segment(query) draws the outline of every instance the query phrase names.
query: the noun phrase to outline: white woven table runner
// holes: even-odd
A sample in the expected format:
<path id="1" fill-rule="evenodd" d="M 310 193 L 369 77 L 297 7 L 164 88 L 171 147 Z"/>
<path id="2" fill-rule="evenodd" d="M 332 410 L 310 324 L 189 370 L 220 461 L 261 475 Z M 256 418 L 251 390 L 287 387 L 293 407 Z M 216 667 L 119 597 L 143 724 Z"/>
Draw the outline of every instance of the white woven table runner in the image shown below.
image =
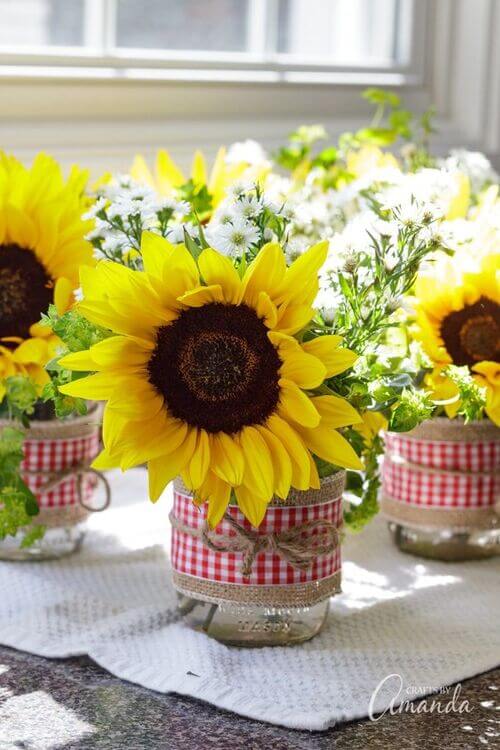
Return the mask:
<path id="1" fill-rule="evenodd" d="M 175 595 L 169 580 L 168 554 L 162 543 L 168 541 L 168 494 L 154 507 L 146 499 L 146 473 L 136 469 L 126 475 L 112 474 L 114 508 L 93 517 L 81 552 L 63 561 L 40 563 L 0 563 L 0 643 L 49 658 L 86 654 L 117 677 L 162 692 L 175 692 L 190 695 L 245 716 L 293 728 L 319 730 L 339 722 L 367 716 L 370 699 L 379 682 L 392 673 L 401 675 L 404 685 L 400 698 L 407 699 L 413 689 L 437 688 L 493 668 L 500 663 L 500 598 L 498 590 L 500 559 L 462 564 L 431 563 L 399 553 L 390 542 L 384 522 L 377 520 L 363 534 L 349 538 L 344 549 L 344 594 L 334 600 L 325 632 L 304 645 L 288 648 L 240 649 L 226 647 L 184 626 L 175 616 Z M 389 694 L 382 691 L 374 708 L 386 709 Z"/>

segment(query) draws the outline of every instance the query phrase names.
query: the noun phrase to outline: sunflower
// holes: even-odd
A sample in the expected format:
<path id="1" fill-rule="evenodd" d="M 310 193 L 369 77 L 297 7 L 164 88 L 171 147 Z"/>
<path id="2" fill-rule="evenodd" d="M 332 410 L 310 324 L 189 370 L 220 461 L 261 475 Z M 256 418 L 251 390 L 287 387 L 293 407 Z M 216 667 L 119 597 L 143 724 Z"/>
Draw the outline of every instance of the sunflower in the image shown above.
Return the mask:
<path id="1" fill-rule="evenodd" d="M 200 151 L 195 151 L 189 177 L 175 164 L 167 150 L 159 150 L 156 157 L 154 172 L 152 172 L 141 155 L 136 156 L 130 171 L 131 177 L 138 182 L 149 185 L 161 196 L 176 196 L 177 191 L 191 180 L 195 193 L 205 186 L 211 199 L 211 209 L 215 209 L 225 197 L 227 189 L 244 176 L 250 181 L 259 181 L 265 174 L 267 167 L 252 167 L 246 162 L 240 162 L 229 165 L 226 161 L 226 149 L 222 146 L 218 151 L 209 175 L 205 158 Z"/>
<path id="2" fill-rule="evenodd" d="M 41 316 L 53 301 L 61 314 L 67 310 L 73 300 L 73 291 L 78 286 L 79 266 L 92 263 L 92 246 L 83 239 L 91 224 L 82 221 L 81 216 L 84 205 L 82 197 L 86 174 L 74 168 L 66 183 L 63 179 L 59 166 L 53 159 L 43 154 L 38 155 L 30 169 L 26 168 L 15 158 L 0 152 L 0 402 L 5 394 L 4 378 L 18 373 L 25 374 L 41 385 L 49 379 L 43 367 L 53 355 L 56 342 L 49 329 L 39 324 Z"/>
<path id="3" fill-rule="evenodd" d="M 271 497 L 286 498 L 291 486 L 301 490 L 319 487 L 319 477 L 312 454 L 339 467 L 362 469 L 360 459 L 337 429 L 360 421 L 359 415 L 345 399 L 318 390 L 324 380 L 351 367 L 357 355 L 340 347 L 341 337 L 332 335 L 301 342 L 296 334 L 306 328 L 314 316 L 312 305 L 318 289 L 318 271 L 327 254 L 326 242 L 312 247 L 287 269 L 283 251 L 278 244 L 266 244 L 241 278 L 229 259 L 209 247 L 201 252 L 197 262 L 183 245 L 174 246 L 153 233 L 144 233 L 142 241 L 143 272 L 133 271 L 115 263 L 102 261 L 96 268 L 82 270 L 83 300 L 78 310 L 91 321 L 109 329 L 116 334 L 83 352 L 70 354 L 60 360 L 61 365 L 75 371 L 95 372 L 60 388 L 65 394 L 106 401 L 103 425 L 104 450 L 94 466 L 128 468 L 148 461 L 150 498 L 155 502 L 169 482 L 178 474 L 200 502 L 208 501 L 208 522 L 213 526 L 219 522 L 234 491 L 239 507 L 254 526 L 260 525 Z"/>
<path id="4" fill-rule="evenodd" d="M 457 387 L 445 374 L 446 367 L 451 364 L 469 367 L 474 378 L 486 391 L 486 413 L 495 424 L 500 425 L 500 253 L 493 253 L 483 258 L 478 269 L 473 273 L 462 269 L 459 256 L 436 263 L 432 274 L 419 276 L 416 283 L 416 322 L 415 337 L 420 340 L 425 351 L 434 365 L 434 369 L 426 381 L 438 400 L 456 400 L 444 406 L 449 417 L 454 417 L 458 410 Z"/>

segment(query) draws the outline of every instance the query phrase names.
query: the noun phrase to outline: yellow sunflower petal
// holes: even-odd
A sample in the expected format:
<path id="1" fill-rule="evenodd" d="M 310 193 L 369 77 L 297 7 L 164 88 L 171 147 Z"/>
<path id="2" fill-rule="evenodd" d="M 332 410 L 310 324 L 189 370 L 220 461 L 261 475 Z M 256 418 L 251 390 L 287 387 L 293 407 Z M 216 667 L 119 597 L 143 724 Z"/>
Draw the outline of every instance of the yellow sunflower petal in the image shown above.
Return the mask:
<path id="1" fill-rule="evenodd" d="M 12 357 L 14 361 L 24 364 L 31 363 L 37 363 L 43 366 L 47 363 L 48 355 L 48 348 L 46 340 L 42 339 L 27 339 L 18 346 L 12 354 Z"/>
<path id="2" fill-rule="evenodd" d="M 182 444 L 176 449 L 167 455 L 161 456 L 152 460 L 148 461 L 149 489 L 149 496 L 152 501 L 156 502 L 163 492 L 167 484 L 180 474 L 186 466 L 191 460 L 196 446 L 197 434 L 197 429 L 191 429 Z"/>
<path id="3" fill-rule="evenodd" d="M 112 336 L 94 345 L 90 350 L 90 354 L 92 359 L 97 365 L 96 369 L 121 368 L 127 369 L 145 365 L 150 358 L 153 347 L 153 343 L 144 340 L 140 341 L 129 337 L 121 336 Z"/>
<path id="4" fill-rule="evenodd" d="M 70 370 L 75 371 L 93 372 L 99 369 L 96 363 L 92 358 L 90 350 L 86 350 L 84 351 L 71 353 L 66 355 L 59 359 L 59 365 Z"/>
<path id="5" fill-rule="evenodd" d="M 311 398 L 311 400 L 321 417 L 321 423 L 329 427 L 336 428 L 347 426 L 360 423 L 362 419 L 360 415 L 348 401 L 340 397 L 331 395 L 325 395 Z"/>
<path id="6" fill-rule="evenodd" d="M 118 447 L 116 451 L 121 453 L 120 466 L 124 471 L 134 466 L 143 464 L 158 457 L 167 455 L 175 450 L 184 442 L 189 428 L 186 424 L 176 420 L 166 420 L 166 426 L 160 431 L 151 423 L 158 421 L 158 414 L 154 418 L 139 422 L 139 433 L 135 433 L 123 447 Z"/>
<path id="7" fill-rule="evenodd" d="M 299 347 L 296 349 L 281 349 L 280 355 L 283 360 L 283 364 L 281 368 L 281 373 L 284 378 L 291 380 L 301 388 L 308 389 L 312 389 L 316 388 L 322 383 L 326 376 L 327 372 L 326 367 L 320 359 L 305 352 Z"/>
<path id="8" fill-rule="evenodd" d="M 287 270 L 284 279 L 281 283 L 281 287 L 278 298 L 275 302 L 284 302 L 287 304 L 294 304 L 299 303 L 311 306 L 318 288 L 318 274 L 319 270 L 324 263 L 326 259 L 328 251 L 328 241 L 325 240 L 311 247 L 294 261 Z"/>
<path id="9" fill-rule="evenodd" d="M 119 467 L 119 459 L 112 456 L 105 448 L 93 461 L 91 465 L 95 470 L 103 471 Z"/>
<path id="10" fill-rule="evenodd" d="M 224 256 L 211 248 L 204 249 L 198 259 L 198 264 L 202 277 L 207 285 L 220 285 L 225 302 L 229 303 L 236 302 L 240 293 L 241 283 L 239 276 L 230 259 Z"/>
<path id="11" fill-rule="evenodd" d="M 282 378 L 279 381 L 280 393 L 278 411 L 279 415 L 287 420 L 291 420 L 306 427 L 315 428 L 320 422 L 320 414 L 316 409 L 312 401 L 293 381 Z"/>
<path id="12" fill-rule="evenodd" d="M 338 432 L 326 426 L 321 425 L 313 429 L 298 427 L 297 430 L 310 450 L 320 458 L 336 466 L 356 470 L 363 470 L 363 464 L 347 440 Z"/>
<path id="13" fill-rule="evenodd" d="M 243 453 L 237 441 L 229 435 L 223 432 L 212 434 L 211 443 L 211 454 L 212 458 L 211 467 L 212 472 L 221 479 L 233 486 L 238 486 L 243 480 L 244 468 L 245 467 Z"/>
<path id="14" fill-rule="evenodd" d="M 208 503 L 207 516 L 207 523 L 212 528 L 216 527 L 222 519 L 229 503 L 231 492 L 231 486 L 209 471 L 203 484 L 196 493 L 203 501 Z"/>
<path id="15" fill-rule="evenodd" d="M 191 171 L 191 176 L 193 181 L 195 185 L 205 185 L 207 182 L 207 176 L 206 163 L 203 154 L 198 150 L 194 153 L 193 161 Z"/>
<path id="16" fill-rule="evenodd" d="M 280 498 L 285 499 L 289 493 L 292 480 L 292 463 L 287 451 L 280 439 L 268 429 L 262 426 L 258 426 L 257 429 L 264 439 L 270 452 L 271 458 L 275 472 L 275 494 Z"/>
<path id="17" fill-rule="evenodd" d="M 244 477 L 243 482 L 248 489 L 254 492 L 256 496 L 270 500 L 273 494 L 274 488 L 274 472 L 270 453 L 266 443 L 255 427 L 244 427 L 238 435 L 238 441 L 243 453 L 245 462 Z"/>
<path id="18" fill-rule="evenodd" d="M 117 388 L 122 387 L 116 380 L 110 379 L 108 374 L 102 373 L 98 373 L 93 375 L 75 380 L 65 385 L 59 386 L 59 391 L 65 395 L 93 400 L 105 400 L 109 398 Z"/>
<path id="19" fill-rule="evenodd" d="M 320 359 L 326 367 L 326 378 L 338 374 L 351 365 L 356 361 L 357 357 L 354 353 L 347 349 L 338 349 L 339 346 L 342 341 L 342 337 L 335 335 L 322 336 L 302 344 L 304 351 Z M 351 362 L 342 369 L 338 369 L 346 362 Z"/>
<path id="20" fill-rule="evenodd" d="M 311 454 L 309 454 L 310 464 L 310 471 L 309 484 L 310 488 L 315 489 L 320 489 L 321 483 L 319 475 L 316 464 Z"/>
<path id="21" fill-rule="evenodd" d="M 258 497 L 253 490 L 243 485 L 235 489 L 235 492 L 239 508 L 244 515 L 256 529 L 262 523 L 268 506 L 268 500 L 264 497 Z"/>
<path id="22" fill-rule="evenodd" d="M 141 253 L 145 272 L 158 279 L 163 279 L 164 273 L 168 271 L 168 263 L 174 250 L 174 246 L 166 239 L 153 232 L 145 231 L 141 237 Z"/>
<path id="23" fill-rule="evenodd" d="M 196 445 L 191 460 L 182 472 L 183 481 L 189 489 L 195 490 L 203 484 L 210 466 L 210 442 L 208 434 L 205 430 L 201 429 L 198 432 Z"/>
<path id="24" fill-rule="evenodd" d="M 307 449 L 302 439 L 297 432 L 283 419 L 276 415 L 272 415 L 267 421 L 267 427 L 281 442 L 285 448 L 292 462 L 292 485 L 298 489 L 309 490 L 309 480 L 310 474 L 309 457 Z"/>
<path id="25" fill-rule="evenodd" d="M 220 285 L 212 285 L 208 286 L 199 286 L 183 294 L 177 298 L 179 302 L 189 307 L 201 307 L 210 303 L 219 303 L 224 301 L 222 290 Z"/>
<path id="26" fill-rule="evenodd" d="M 256 307 L 260 292 L 266 292 L 273 301 L 282 283 L 286 270 L 285 259 L 281 247 L 276 243 L 269 243 L 263 247 L 257 256 L 249 266 L 243 278 L 241 294 L 242 300 L 251 306 Z"/>
<path id="27" fill-rule="evenodd" d="M 259 292 L 256 310 L 256 312 L 259 318 L 263 319 L 265 325 L 269 328 L 276 326 L 278 318 L 278 312 L 276 307 L 266 292 Z"/>
<path id="28" fill-rule="evenodd" d="M 74 300 L 74 286 L 71 281 L 65 278 L 58 278 L 55 285 L 54 292 L 54 303 L 59 315 L 63 315 L 71 306 Z"/>
<path id="29" fill-rule="evenodd" d="M 283 333 L 293 335 L 305 328 L 315 315 L 315 311 L 312 307 L 301 305 L 292 305 L 294 306 L 284 307 L 279 310 L 278 317 L 278 322 L 275 329 Z"/>
<path id="30" fill-rule="evenodd" d="M 156 167 L 157 178 L 160 188 L 161 194 L 168 195 L 172 189 L 186 183 L 186 177 L 172 159 L 168 151 L 163 148 L 157 152 Z"/>

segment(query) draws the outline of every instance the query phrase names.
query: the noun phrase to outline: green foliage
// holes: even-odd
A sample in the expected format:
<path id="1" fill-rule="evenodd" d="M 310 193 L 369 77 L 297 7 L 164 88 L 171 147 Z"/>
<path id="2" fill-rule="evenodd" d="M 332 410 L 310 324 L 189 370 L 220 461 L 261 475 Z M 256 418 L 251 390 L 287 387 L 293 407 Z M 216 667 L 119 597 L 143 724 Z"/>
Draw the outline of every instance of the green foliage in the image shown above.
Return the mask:
<path id="1" fill-rule="evenodd" d="M 323 127 L 319 125 L 302 126 L 289 135 L 288 142 L 274 154 L 274 159 L 278 165 L 302 179 L 311 168 L 320 168 L 324 173 L 322 179 L 325 189 L 333 189 L 352 180 L 354 176 L 348 172 L 345 160 L 348 152 L 370 145 L 388 149 L 402 139 L 407 144 L 401 151 L 409 171 L 415 171 L 420 168 L 434 166 L 434 161 L 429 152 L 429 137 L 435 131 L 433 125 L 434 109 L 430 108 L 418 117 L 403 106 L 399 96 L 392 92 L 376 88 L 367 88 L 361 96 L 376 107 L 370 125 L 353 132 L 349 131 L 341 134 L 336 145 L 330 145 L 315 154 L 314 146 L 320 140 L 325 139 L 327 135 Z"/>
<path id="2" fill-rule="evenodd" d="M 432 416 L 435 406 L 427 392 L 413 389 L 405 389 L 400 396 L 397 404 L 391 413 L 389 423 L 389 430 L 397 432 L 406 432 L 412 430 L 419 424 Z"/>
<path id="3" fill-rule="evenodd" d="M 85 350 L 105 339 L 112 335 L 110 331 L 95 325 L 82 316 L 77 309 L 72 309 L 60 317 L 54 305 L 50 305 L 47 315 L 42 315 L 42 322 L 51 328 L 54 333 L 61 339 L 66 348 L 59 356 L 49 362 L 46 367 L 50 375 L 50 380 L 45 386 L 42 392 L 42 402 L 54 404 L 56 418 L 62 419 L 74 415 L 80 416 L 87 413 L 86 402 L 82 399 L 64 395 L 59 390 L 60 386 L 84 376 L 88 373 L 68 371 L 59 365 L 60 356 L 69 352 L 76 352 Z"/>
<path id="4" fill-rule="evenodd" d="M 30 524 L 32 519 L 39 511 L 36 498 L 20 476 L 20 466 L 23 459 L 23 450 L 22 446 L 24 435 L 23 431 L 12 427 L 6 427 L 0 434 L 0 540 L 10 535 L 15 536 L 20 529 Z M 32 533 L 29 532 L 22 543 L 26 546 L 34 541 Z M 40 535 L 44 530 L 35 532 Z"/>
<path id="5" fill-rule="evenodd" d="M 51 373 L 51 380 L 44 387 L 42 394 L 42 401 L 45 403 L 52 403 L 55 411 L 55 416 L 59 419 L 63 419 L 74 415 L 81 416 L 87 414 L 87 408 L 85 400 L 60 393 L 59 387 L 71 381 L 76 373 L 72 373 L 68 370 L 64 370 L 58 366 L 54 365 L 60 369 Z"/>
<path id="6" fill-rule="evenodd" d="M 275 162 L 288 171 L 295 171 L 303 164 L 310 160 L 312 166 L 322 166 L 326 168 L 334 164 L 337 158 L 337 151 L 333 146 L 329 146 L 314 157 L 313 156 L 313 147 L 319 140 L 323 140 L 327 138 L 327 133 L 322 125 L 303 125 L 289 135 L 287 145 L 280 148 L 274 156 Z"/>
<path id="7" fill-rule="evenodd" d="M 29 426 L 29 417 L 33 414 L 38 397 L 36 386 L 28 376 L 21 375 L 9 376 L 5 381 L 6 392 L 3 400 L 0 406 L 0 414 L 10 419 L 18 420 L 25 426 Z"/>
<path id="8" fill-rule="evenodd" d="M 353 532 L 359 532 L 379 511 L 378 492 L 380 485 L 379 460 L 384 451 L 384 444 L 381 435 L 375 435 L 368 444 L 365 440 L 363 454 L 365 469 L 363 475 L 349 471 L 347 475 L 346 498 L 349 502 L 350 495 L 359 498 L 357 502 L 350 501 L 349 509 L 344 512 L 344 521 L 347 528 Z M 355 432 L 351 428 L 350 433 Z"/>
<path id="9" fill-rule="evenodd" d="M 57 312 L 55 305 L 50 305 L 48 313 L 42 315 L 42 323 L 50 328 L 64 343 L 68 351 L 73 352 L 82 351 L 110 336 L 111 332 L 90 322 L 79 313 L 77 309 L 72 309 L 60 316 Z"/>
<path id="10" fill-rule="evenodd" d="M 387 234 L 370 235 L 373 252 L 365 258 L 361 252 L 350 262 L 345 262 L 344 269 L 330 276 L 334 296 L 340 300 L 336 312 L 334 326 L 334 332 L 343 336 L 347 346 L 360 354 L 364 353 L 368 345 L 372 346 L 381 341 L 388 328 L 397 324 L 393 316 L 399 305 L 399 301 L 413 286 L 418 269 L 423 259 L 437 249 L 432 241 L 422 240 L 419 226 L 398 224 L 397 237 L 392 237 L 389 224 Z M 389 219 L 383 212 L 378 213 L 383 221 Z M 397 257 L 397 263 L 388 263 L 388 258 Z"/>
<path id="11" fill-rule="evenodd" d="M 464 417 L 466 423 L 470 421 L 481 419 L 483 416 L 486 403 L 486 389 L 478 385 L 473 378 L 467 366 L 460 366 L 451 365 L 445 370 L 445 374 L 454 382 L 457 387 L 459 392 L 460 406 L 458 412 L 459 415 Z"/>
<path id="12" fill-rule="evenodd" d="M 188 201 L 192 208 L 192 214 L 189 214 L 186 220 L 199 216 L 201 220 L 205 219 L 211 214 L 213 207 L 213 199 L 206 185 L 201 185 L 197 184 L 191 179 L 176 189 L 178 200 Z"/>

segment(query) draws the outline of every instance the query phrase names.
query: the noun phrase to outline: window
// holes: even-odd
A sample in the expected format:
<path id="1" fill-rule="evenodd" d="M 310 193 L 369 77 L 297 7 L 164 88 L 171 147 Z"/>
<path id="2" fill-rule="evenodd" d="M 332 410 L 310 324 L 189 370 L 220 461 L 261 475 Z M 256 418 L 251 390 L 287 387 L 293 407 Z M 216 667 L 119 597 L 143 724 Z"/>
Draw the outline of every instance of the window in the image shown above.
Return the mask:
<path id="1" fill-rule="evenodd" d="M 99 67 L 123 76 L 138 70 L 161 71 L 167 76 L 177 71 L 211 71 L 210 77 L 217 79 L 224 70 L 264 76 L 263 80 L 286 80 L 295 73 L 312 79 L 315 74 L 370 72 L 410 74 L 415 71 L 414 55 L 419 29 L 415 21 L 417 3 L 412 0 L 251 0 L 0 0 L 0 67 L 19 68 L 42 66 L 56 74 L 74 68 L 96 75 Z"/>

